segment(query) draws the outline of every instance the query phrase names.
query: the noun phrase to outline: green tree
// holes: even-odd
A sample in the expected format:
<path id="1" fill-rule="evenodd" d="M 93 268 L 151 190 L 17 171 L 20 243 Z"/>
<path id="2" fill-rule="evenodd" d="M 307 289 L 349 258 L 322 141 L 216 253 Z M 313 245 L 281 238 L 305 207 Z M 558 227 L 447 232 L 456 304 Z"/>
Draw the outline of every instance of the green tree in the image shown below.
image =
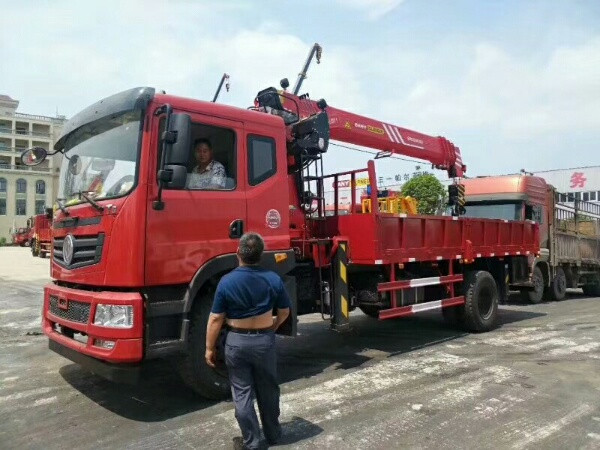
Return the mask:
<path id="1" fill-rule="evenodd" d="M 417 200 L 417 210 L 419 214 L 430 215 L 436 214 L 441 208 L 445 202 L 446 192 L 440 181 L 433 174 L 423 174 L 414 177 L 407 182 L 402 187 L 402 194 L 405 196 L 411 196 Z"/>

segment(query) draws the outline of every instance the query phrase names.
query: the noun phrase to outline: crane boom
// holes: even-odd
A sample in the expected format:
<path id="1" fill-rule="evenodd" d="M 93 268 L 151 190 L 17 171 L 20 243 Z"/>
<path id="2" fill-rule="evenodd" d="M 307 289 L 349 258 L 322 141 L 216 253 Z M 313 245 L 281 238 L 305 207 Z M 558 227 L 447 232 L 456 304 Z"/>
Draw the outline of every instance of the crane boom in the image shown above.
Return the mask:
<path id="1" fill-rule="evenodd" d="M 446 170 L 450 177 L 462 177 L 466 169 L 461 157 L 460 149 L 444 137 L 435 137 L 390 124 L 329 106 L 325 106 L 323 110 L 327 113 L 329 121 L 331 139 L 379 150 L 383 152 L 411 157 L 428 161 L 436 168 Z M 298 114 L 301 120 L 322 111 L 317 102 L 304 97 L 286 93 L 280 96 L 283 107 L 288 111 Z"/>

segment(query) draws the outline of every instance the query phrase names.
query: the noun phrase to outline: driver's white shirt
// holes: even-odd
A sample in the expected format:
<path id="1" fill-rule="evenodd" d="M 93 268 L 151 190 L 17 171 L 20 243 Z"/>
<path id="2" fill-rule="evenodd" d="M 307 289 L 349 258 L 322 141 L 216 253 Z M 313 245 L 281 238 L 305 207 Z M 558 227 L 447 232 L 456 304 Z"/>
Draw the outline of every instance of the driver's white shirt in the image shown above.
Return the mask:
<path id="1" fill-rule="evenodd" d="M 220 162 L 213 160 L 207 166 L 201 173 L 198 166 L 194 167 L 192 173 L 188 174 L 186 186 L 189 189 L 221 189 L 225 187 L 226 181 L 226 174 L 224 166 Z"/>

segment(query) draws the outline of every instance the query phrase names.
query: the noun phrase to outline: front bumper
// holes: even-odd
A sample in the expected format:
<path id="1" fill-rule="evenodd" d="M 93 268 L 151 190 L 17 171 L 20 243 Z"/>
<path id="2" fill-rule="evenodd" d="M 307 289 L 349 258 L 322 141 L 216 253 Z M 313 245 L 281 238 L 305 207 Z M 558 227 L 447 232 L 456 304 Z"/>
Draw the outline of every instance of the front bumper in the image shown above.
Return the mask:
<path id="1" fill-rule="evenodd" d="M 140 293 L 129 292 L 91 291 L 86 290 L 66 288 L 50 283 L 44 287 L 43 330 L 51 341 L 50 348 L 73 361 L 98 373 L 98 367 L 93 368 L 86 364 L 87 358 L 76 358 L 77 354 L 84 355 L 100 362 L 115 364 L 128 364 L 141 362 L 143 358 L 143 299 Z M 125 329 L 98 326 L 93 324 L 96 308 L 99 303 L 121 305 L 133 305 L 133 327 Z M 95 345 L 98 340 L 110 341 L 114 342 L 114 348 L 108 349 Z M 87 337 L 87 341 L 82 342 L 70 336 L 71 331 Z M 51 309 L 51 297 L 55 305 Z M 58 302 L 60 309 L 55 306 Z"/>

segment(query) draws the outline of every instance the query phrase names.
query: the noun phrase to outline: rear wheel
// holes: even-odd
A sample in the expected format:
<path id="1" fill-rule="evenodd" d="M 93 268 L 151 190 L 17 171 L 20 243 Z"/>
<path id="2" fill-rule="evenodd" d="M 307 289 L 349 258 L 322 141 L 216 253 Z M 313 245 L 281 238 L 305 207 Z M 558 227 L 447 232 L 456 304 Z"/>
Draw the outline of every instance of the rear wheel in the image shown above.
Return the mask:
<path id="1" fill-rule="evenodd" d="M 212 368 L 205 363 L 205 354 L 206 328 L 212 305 L 214 291 L 197 299 L 191 314 L 187 354 L 179 361 L 179 372 L 184 382 L 196 392 L 204 397 L 214 400 L 221 400 L 227 398 L 230 394 L 230 388 L 224 360 L 224 346 L 223 340 L 225 333 L 221 333 L 217 350 L 217 369 Z"/>
<path id="2" fill-rule="evenodd" d="M 497 323 L 498 303 L 499 297 L 496 283 L 492 275 L 486 271 L 475 271 L 467 274 L 465 278 L 465 302 L 463 310 L 464 327 L 469 331 L 478 332 L 488 331 L 496 327 Z"/>
<path id="3" fill-rule="evenodd" d="M 567 282 L 565 273 L 562 267 L 557 267 L 554 277 L 550 285 L 549 290 L 549 295 L 552 300 L 559 301 L 564 299 L 566 295 Z"/>
<path id="4" fill-rule="evenodd" d="M 366 315 L 372 318 L 378 319 L 379 318 L 379 314 L 380 308 L 379 308 L 375 306 L 363 305 L 359 305 L 360 310 Z"/>
<path id="5" fill-rule="evenodd" d="M 538 265 L 534 269 L 532 276 L 533 290 L 521 290 L 521 297 L 526 301 L 533 304 L 537 304 L 542 302 L 543 298 L 544 290 L 544 278 L 541 270 Z"/>

